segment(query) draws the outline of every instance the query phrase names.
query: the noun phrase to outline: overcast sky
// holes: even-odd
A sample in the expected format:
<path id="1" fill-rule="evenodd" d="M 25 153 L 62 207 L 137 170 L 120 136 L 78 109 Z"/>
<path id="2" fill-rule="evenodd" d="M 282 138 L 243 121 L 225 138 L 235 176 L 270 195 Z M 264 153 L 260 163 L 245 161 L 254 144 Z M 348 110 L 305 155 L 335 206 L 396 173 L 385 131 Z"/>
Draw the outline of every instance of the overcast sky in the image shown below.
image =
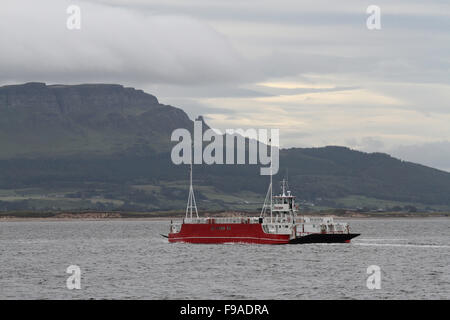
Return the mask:
<path id="1" fill-rule="evenodd" d="M 235 128 L 279 128 L 281 147 L 305 147 L 331 145 L 341 145 L 360 150 L 387 152 L 403 159 L 421 163 L 450 171 L 450 2 L 446 0 L 371 0 L 316 0 L 312 1 L 268 0 L 243 1 L 227 0 L 147 0 L 2 0 L 0 6 L 0 85 L 33 81 L 70 84 L 98 82 L 117 83 L 142 89 L 157 96 L 160 102 L 183 108 L 192 118 L 202 114 L 210 126 L 218 129 Z M 81 10 L 81 30 L 69 30 L 66 26 L 68 5 L 78 5 Z M 381 30 L 369 30 L 366 25 L 368 5 L 378 5 L 381 10 Z"/>

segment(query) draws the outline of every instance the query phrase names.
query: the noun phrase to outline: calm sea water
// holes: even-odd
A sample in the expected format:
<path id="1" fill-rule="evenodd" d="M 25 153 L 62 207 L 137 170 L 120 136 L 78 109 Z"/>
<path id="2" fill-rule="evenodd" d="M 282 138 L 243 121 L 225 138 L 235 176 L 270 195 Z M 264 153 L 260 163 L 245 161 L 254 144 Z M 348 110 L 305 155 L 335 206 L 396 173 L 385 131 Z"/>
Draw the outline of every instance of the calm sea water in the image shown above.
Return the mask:
<path id="1" fill-rule="evenodd" d="M 313 244 L 277 246 L 236 244 L 212 245 L 169 244 L 160 234 L 168 232 L 168 222 L 158 221 L 66 221 L 0 222 L 0 299 L 7 299 L 366 299 L 450 299 L 450 218 L 434 218 L 430 219 L 346 219 L 351 223 L 352 231 L 363 234 L 350 244 Z M 78 265 L 81 270 L 81 290 L 67 290 L 66 285 L 67 275 L 66 268 L 70 265 Z M 381 289 L 369 290 L 366 285 L 367 269 L 371 264 L 381 267 Z"/>

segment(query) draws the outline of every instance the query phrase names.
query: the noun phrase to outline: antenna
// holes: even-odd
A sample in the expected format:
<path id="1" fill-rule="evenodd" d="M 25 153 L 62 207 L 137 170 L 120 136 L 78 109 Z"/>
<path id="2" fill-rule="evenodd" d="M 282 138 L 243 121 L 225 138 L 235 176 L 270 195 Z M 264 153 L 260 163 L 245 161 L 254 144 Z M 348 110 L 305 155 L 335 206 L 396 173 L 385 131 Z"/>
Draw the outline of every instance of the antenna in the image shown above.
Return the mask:
<path id="1" fill-rule="evenodd" d="M 283 179 L 282 182 L 282 196 L 285 196 L 286 194 L 286 190 L 287 192 L 286 187 L 287 183 L 286 179 Z"/>
<path id="2" fill-rule="evenodd" d="M 195 209 L 195 211 L 197 218 L 199 218 L 197 209 L 196 202 L 193 189 L 193 184 L 192 180 L 193 172 L 192 157 L 191 155 L 190 170 L 190 184 L 189 195 L 186 210 L 186 218 L 188 218 L 188 213 L 189 215 L 189 217 L 192 218 L 193 209 Z"/>
<path id="3" fill-rule="evenodd" d="M 289 189 L 289 182 L 288 184 L 289 175 L 288 168 L 286 168 L 286 187 L 288 191 Z"/>

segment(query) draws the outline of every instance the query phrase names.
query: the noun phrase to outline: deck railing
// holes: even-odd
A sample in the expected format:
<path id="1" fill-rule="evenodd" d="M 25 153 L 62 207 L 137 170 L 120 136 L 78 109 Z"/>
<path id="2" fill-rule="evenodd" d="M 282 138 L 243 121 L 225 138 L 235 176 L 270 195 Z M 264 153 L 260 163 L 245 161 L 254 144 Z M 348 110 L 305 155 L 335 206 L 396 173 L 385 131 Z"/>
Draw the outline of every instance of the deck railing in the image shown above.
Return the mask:
<path id="1" fill-rule="evenodd" d="M 187 218 L 183 219 L 183 223 L 190 224 L 242 224 L 240 223 L 249 224 L 258 224 L 259 222 L 259 217 L 224 217 L 222 218 Z"/>

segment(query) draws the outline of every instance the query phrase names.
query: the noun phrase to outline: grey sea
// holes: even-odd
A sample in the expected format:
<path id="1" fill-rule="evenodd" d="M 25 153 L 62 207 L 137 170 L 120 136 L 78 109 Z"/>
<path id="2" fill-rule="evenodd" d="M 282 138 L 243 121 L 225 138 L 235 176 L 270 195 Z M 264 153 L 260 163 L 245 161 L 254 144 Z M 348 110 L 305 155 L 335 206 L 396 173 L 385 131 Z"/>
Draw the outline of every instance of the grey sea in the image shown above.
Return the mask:
<path id="1" fill-rule="evenodd" d="M 445 218 L 347 219 L 353 231 L 362 234 L 350 244 L 311 244 L 278 246 L 239 244 L 211 245 L 171 244 L 159 234 L 167 234 L 169 221 L 139 221 L 121 220 L 99 221 L 40 221 L 0 222 L 0 299 L 7 299 L 450 299 L 450 218 Z M 77 265 L 81 271 L 81 289 L 68 290 L 66 283 L 71 274 L 65 272 L 70 265 Z M 380 289 L 368 289 L 368 266 L 380 266 Z"/>

